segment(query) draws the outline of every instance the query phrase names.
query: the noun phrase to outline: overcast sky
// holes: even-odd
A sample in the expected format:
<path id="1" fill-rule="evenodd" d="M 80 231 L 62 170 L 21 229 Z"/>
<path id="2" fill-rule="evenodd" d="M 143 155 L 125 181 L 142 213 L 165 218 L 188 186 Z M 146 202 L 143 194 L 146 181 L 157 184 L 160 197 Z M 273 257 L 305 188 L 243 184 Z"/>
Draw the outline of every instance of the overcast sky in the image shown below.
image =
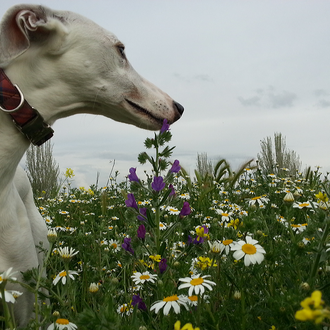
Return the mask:
<path id="1" fill-rule="evenodd" d="M 177 159 L 193 174 L 197 153 L 206 152 L 211 161 L 226 157 L 234 169 L 249 158 L 256 158 L 260 148 L 260 140 L 279 131 L 285 136 L 288 148 L 297 152 L 303 164 L 303 168 L 307 166 L 321 166 L 323 172 L 330 171 L 329 141 L 330 137 L 330 1 L 276 0 L 265 1 L 233 0 L 200 1 L 188 0 L 101 0 L 87 1 L 68 0 L 40 1 L 35 2 L 54 9 L 74 11 L 91 19 L 116 35 L 126 45 L 126 55 L 137 72 L 159 87 L 184 106 L 185 110 L 183 117 L 171 127 L 175 148 L 173 159 Z M 114 159 L 116 168 L 124 177 L 130 167 L 138 167 L 138 172 L 143 173 L 144 167 L 138 164 L 136 159 L 139 152 L 144 151 L 143 141 L 154 133 L 97 116 L 78 115 L 55 122 L 54 155 L 63 172 L 68 166 L 75 170 L 77 185 L 88 186 L 95 183 L 96 173 L 100 172 L 100 185 L 105 185 Z M 3 15 L 8 7 L 23 1 L 7 0 L 0 3 L 0 11 Z"/>

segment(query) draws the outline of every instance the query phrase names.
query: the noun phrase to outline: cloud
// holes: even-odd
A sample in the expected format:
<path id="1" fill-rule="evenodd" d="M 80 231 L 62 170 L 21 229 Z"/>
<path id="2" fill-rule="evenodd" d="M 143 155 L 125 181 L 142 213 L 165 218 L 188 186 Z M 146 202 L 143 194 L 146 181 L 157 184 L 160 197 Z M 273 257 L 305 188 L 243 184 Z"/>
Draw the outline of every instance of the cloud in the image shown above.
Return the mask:
<path id="1" fill-rule="evenodd" d="M 238 99 L 241 104 L 246 107 L 255 106 L 275 109 L 287 107 L 291 107 L 294 105 L 294 101 L 297 99 L 297 95 L 295 93 L 284 90 L 282 91 L 277 91 L 273 86 L 269 86 L 267 90 L 262 89 L 260 88 L 255 90 L 255 95 L 249 97 L 245 97 L 239 96 Z"/>
<path id="2" fill-rule="evenodd" d="M 194 81 L 205 82 L 214 82 L 213 78 L 209 75 L 208 74 L 204 74 L 202 73 L 191 76 L 185 76 L 181 74 L 177 73 L 173 73 L 174 77 L 178 79 L 189 83 Z"/>
<path id="3" fill-rule="evenodd" d="M 318 89 L 314 90 L 314 92 L 315 96 L 319 97 L 328 96 L 330 95 L 330 93 L 323 89 Z"/>
<path id="4" fill-rule="evenodd" d="M 322 99 L 318 101 L 317 106 L 321 108 L 325 108 L 330 107 L 330 101 L 323 99 Z"/>

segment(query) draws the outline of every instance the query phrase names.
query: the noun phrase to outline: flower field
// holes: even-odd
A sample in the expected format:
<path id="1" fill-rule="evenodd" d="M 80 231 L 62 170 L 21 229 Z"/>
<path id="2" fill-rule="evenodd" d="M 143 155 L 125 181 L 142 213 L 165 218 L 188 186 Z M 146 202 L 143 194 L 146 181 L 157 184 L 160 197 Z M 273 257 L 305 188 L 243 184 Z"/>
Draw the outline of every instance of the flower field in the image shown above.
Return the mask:
<path id="1" fill-rule="evenodd" d="M 124 183 L 112 178 L 108 187 L 72 188 L 68 183 L 54 199 L 37 198 L 36 203 L 49 228 L 50 251 L 45 253 L 47 277 L 43 279 L 37 269 L 24 275 L 32 288 L 47 288 L 50 304 L 41 304 L 37 311 L 41 321 L 32 320 L 29 329 L 35 329 L 40 321 L 43 329 L 154 329 L 165 330 L 198 329 L 202 330 L 259 329 L 327 329 L 329 321 L 330 271 L 328 245 L 329 233 L 328 182 L 317 169 L 307 175 L 298 173 L 293 177 L 285 177 L 285 170 L 264 174 L 257 169 L 246 168 L 238 176 L 215 178 L 208 176 L 194 180 L 188 177 L 175 158 L 175 149 L 169 146 L 171 134 L 165 122 L 161 131 L 145 141 L 146 151 L 138 156 L 142 169 L 144 163 L 149 162 L 154 170 L 143 178 L 138 177 L 135 168 L 128 169 L 128 178 Z M 39 299 L 46 298 L 40 292 Z"/>

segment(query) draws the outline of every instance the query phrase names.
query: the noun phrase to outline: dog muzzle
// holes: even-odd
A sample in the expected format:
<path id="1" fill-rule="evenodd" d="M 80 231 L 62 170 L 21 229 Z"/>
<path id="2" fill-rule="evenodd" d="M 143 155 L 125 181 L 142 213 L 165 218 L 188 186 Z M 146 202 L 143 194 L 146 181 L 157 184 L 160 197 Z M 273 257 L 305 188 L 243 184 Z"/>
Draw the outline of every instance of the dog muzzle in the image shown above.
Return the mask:
<path id="1" fill-rule="evenodd" d="M 0 69 L 0 110 L 11 116 L 13 122 L 18 130 L 33 144 L 37 146 L 41 145 L 52 137 L 54 132 L 52 128 L 46 123 L 40 113 L 26 101 L 23 94 L 17 85 L 13 84 L 2 69 Z"/>

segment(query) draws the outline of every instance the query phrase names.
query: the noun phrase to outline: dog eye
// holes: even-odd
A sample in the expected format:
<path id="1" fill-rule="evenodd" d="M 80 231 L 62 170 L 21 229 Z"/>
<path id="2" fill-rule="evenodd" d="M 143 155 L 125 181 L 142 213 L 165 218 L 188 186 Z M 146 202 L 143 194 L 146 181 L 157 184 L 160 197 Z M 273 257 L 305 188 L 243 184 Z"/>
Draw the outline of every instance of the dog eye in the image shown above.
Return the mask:
<path id="1" fill-rule="evenodd" d="M 126 59 L 125 52 L 125 47 L 122 45 L 117 45 L 117 48 L 122 58 Z"/>

